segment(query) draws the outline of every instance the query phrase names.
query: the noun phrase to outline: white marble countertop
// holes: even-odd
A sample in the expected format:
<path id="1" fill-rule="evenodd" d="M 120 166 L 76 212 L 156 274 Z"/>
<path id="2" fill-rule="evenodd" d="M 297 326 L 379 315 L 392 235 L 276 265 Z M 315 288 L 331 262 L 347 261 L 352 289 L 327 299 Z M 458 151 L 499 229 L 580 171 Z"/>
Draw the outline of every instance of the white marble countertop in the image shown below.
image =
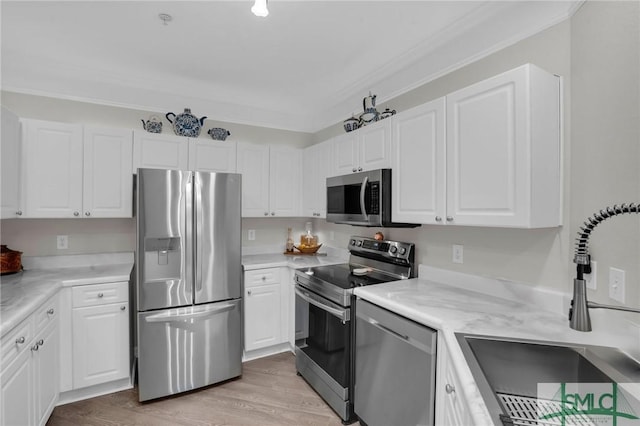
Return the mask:
<path id="1" fill-rule="evenodd" d="M 422 278 L 412 279 L 356 288 L 354 293 L 359 297 L 427 326 L 437 329 L 444 339 L 464 392 L 474 424 L 493 424 L 454 333 L 463 333 L 570 343 L 579 343 L 618 347 L 615 336 L 597 331 L 586 333 L 577 332 L 569 328 L 566 315 L 558 312 L 547 311 L 538 306 L 482 293 L 444 283 Z"/>
<path id="2" fill-rule="evenodd" d="M 51 263 L 44 262 L 42 263 L 34 262 L 28 267 L 29 261 L 25 262 L 25 270 L 16 274 L 2 277 L 0 285 L 0 337 L 24 320 L 43 303 L 57 293 L 62 287 L 124 281 L 129 281 L 133 263 L 133 257 L 129 262 L 122 257 L 118 258 L 111 256 L 108 261 L 116 261 L 124 263 L 88 264 L 77 266 L 69 266 L 69 263 L 59 262 L 66 267 L 54 268 Z"/>
<path id="3" fill-rule="evenodd" d="M 343 263 L 347 262 L 348 258 L 338 255 L 313 256 L 305 255 L 264 254 L 242 255 L 242 264 L 245 271 L 267 268 L 280 267 L 300 268 Z"/>

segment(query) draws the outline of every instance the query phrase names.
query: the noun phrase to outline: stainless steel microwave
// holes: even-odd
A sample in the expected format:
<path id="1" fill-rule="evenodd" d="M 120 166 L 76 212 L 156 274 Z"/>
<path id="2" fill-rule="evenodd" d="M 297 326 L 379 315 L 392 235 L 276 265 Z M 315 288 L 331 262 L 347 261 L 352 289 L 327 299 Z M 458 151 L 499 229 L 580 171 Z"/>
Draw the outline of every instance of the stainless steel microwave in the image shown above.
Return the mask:
<path id="1" fill-rule="evenodd" d="M 370 171 L 327 178 L 327 222 L 372 227 L 416 227 L 420 224 L 399 223 L 392 222 L 392 187 L 391 183 L 392 169 L 379 169 Z"/>

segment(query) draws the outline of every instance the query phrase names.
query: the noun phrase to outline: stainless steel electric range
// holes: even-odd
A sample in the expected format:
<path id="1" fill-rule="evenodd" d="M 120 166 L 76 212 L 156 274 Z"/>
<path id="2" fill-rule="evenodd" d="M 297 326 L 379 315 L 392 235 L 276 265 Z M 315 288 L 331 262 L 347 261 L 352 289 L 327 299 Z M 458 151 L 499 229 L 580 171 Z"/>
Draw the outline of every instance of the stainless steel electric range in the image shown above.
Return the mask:
<path id="1" fill-rule="evenodd" d="M 345 424 L 356 420 L 353 410 L 353 373 L 355 334 L 355 307 L 353 291 L 355 287 L 401 280 L 415 277 L 415 244 L 353 236 L 347 245 L 350 252 L 349 263 L 297 269 L 295 273 L 295 300 L 296 365 L 297 371 L 340 416 Z"/>

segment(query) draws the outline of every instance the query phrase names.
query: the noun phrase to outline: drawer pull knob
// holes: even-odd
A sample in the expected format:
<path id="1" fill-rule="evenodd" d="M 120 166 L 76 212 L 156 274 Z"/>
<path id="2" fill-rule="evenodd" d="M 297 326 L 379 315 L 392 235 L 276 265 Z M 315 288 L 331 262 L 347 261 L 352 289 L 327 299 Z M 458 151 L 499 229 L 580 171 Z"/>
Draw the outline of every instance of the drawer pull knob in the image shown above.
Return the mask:
<path id="1" fill-rule="evenodd" d="M 455 393 L 455 387 L 452 385 L 447 383 L 445 386 L 445 391 L 448 395 L 449 394 Z"/>
<path id="2" fill-rule="evenodd" d="M 442 221 L 442 217 L 438 216 L 436 216 L 435 219 L 437 222 L 441 222 Z"/>
<path id="3" fill-rule="evenodd" d="M 453 221 L 453 217 L 452 216 L 448 216 L 447 215 L 446 220 L 449 222 Z"/>
<path id="4" fill-rule="evenodd" d="M 85 216 L 89 217 L 91 214 L 89 211 L 86 211 L 85 214 Z"/>
<path id="5" fill-rule="evenodd" d="M 123 305 L 123 307 L 122 305 L 120 309 L 123 311 L 126 309 L 126 306 Z"/>
<path id="6" fill-rule="evenodd" d="M 35 345 L 31 347 L 31 350 L 34 351 L 38 351 L 39 349 L 39 345 L 36 343 Z"/>
<path id="7" fill-rule="evenodd" d="M 104 296 L 103 293 L 98 293 L 98 297 L 101 298 Z"/>
<path id="8" fill-rule="evenodd" d="M 78 215 L 79 217 L 79 212 L 78 211 L 74 211 L 73 215 L 77 217 Z"/>
<path id="9" fill-rule="evenodd" d="M 42 339 L 40 339 L 37 343 L 38 346 L 43 346 L 44 344 L 44 340 Z"/>
<path id="10" fill-rule="evenodd" d="M 262 278 L 262 281 L 266 281 L 266 276 L 262 276 L 261 280 Z"/>
<path id="11" fill-rule="evenodd" d="M 25 342 L 25 337 L 23 336 L 20 337 L 15 340 L 16 345 L 17 344 L 24 344 Z"/>
<path id="12" fill-rule="evenodd" d="M 252 291 L 250 290 L 248 290 L 248 295 L 251 295 L 252 293 Z"/>
<path id="13" fill-rule="evenodd" d="M 51 308 L 47 311 L 47 314 L 52 315 L 53 315 L 55 311 L 53 310 L 55 309 Z"/>
<path id="14" fill-rule="evenodd" d="M 16 215 L 20 216 L 24 213 L 22 211 L 18 211 L 17 210 Z"/>

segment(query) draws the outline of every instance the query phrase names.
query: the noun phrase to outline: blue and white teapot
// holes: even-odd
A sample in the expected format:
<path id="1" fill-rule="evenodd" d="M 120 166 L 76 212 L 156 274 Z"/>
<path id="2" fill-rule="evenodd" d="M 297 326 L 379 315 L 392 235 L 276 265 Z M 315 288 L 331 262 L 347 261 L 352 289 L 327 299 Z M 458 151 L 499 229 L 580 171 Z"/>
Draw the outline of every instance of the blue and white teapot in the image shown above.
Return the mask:
<path id="1" fill-rule="evenodd" d="M 207 117 L 205 116 L 199 119 L 195 115 L 191 114 L 191 110 L 189 108 L 185 108 L 183 113 L 177 115 L 171 112 L 167 113 L 166 116 L 167 120 L 172 124 L 174 131 L 176 135 L 190 137 L 198 137 L 202 128 L 204 121 Z M 173 115 L 174 121 L 169 117 Z"/>
<path id="2" fill-rule="evenodd" d="M 360 118 L 364 125 L 374 122 L 378 120 L 378 116 L 379 114 L 375 107 L 376 103 L 376 95 L 371 95 L 371 92 L 369 92 L 369 96 L 363 98 L 363 108 L 364 112 L 361 114 Z"/>

